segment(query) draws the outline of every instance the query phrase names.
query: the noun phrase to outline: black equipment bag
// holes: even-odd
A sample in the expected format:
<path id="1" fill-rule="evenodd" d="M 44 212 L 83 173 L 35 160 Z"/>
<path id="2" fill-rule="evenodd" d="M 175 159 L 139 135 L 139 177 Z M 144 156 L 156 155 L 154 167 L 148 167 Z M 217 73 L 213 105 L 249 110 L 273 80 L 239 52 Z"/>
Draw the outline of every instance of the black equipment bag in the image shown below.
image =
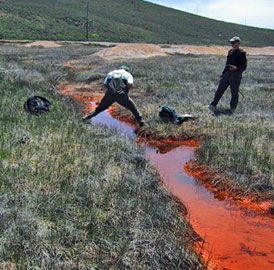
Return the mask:
<path id="1" fill-rule="evenodd" d="M 107 82 L 108 88 L 112 93 L 117 94 L 126 94 L 128 93 L 127 86 L 127 81 L 125 79 L 119 78 L 112 78 Z"/>
<path id="2" fill-rule="evenodd" d="M 192 115 L 188 114 L 181 115 L 176 112 L 173 108 L 167 105 L 161 105 L 159 111 L 159 116 L 162 120 L 172 122 L 174 122 L 178 124 L 182 124 L 182 123 L 190 120 L 194 120 L 195 119 Z"/>
<path id="3" fill-rule="evenodd" d="M 159 114 L 160 118 L 162 118 L 164 120 L 172 121 L 176 121 L 176 120 L 179 116 L 173 108 L 167 105 L 162 105 L 161 107 L 160 105 Z"/>
<path id="4" fill-rule="evenodd" d="M 50 101 L 45 98 L 45 97 L 38 96 L 34 96 L 27 99 L 27 100 L 24 104 L 24 109 L 29 113 L 37 115 L 45 113 L 49 111 L 49 106 L 51 105 Z"/>

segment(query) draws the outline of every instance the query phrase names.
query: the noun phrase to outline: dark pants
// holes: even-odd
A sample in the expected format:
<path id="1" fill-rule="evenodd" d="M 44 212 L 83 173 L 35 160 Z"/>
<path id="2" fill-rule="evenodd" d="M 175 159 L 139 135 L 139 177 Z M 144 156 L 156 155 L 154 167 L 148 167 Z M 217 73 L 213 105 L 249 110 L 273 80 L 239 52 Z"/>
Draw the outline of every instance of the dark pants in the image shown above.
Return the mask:
<path id="1" fill-rule="evenodd" d="M 136 119 L 137 123 L 143 122 L 143 119 L 135 104 L 131 98 L 129 97 L 127 93 L 115 93 L 110 89 L 108 89 L 105 94 L 97 108 L 92 111 L 91 113 L 91 117 L 93 117 L 97 115 L 103 111 L 107 109 L 115 102 L 119 103 L 122 106 L 128 109 L 132 112 Z"/>
<path id="2" fill-rule="evenodd" d="M 234 71 L 226 71 L 222 76 L 221 80 L 220 80 L 218 88 L 215 94 L 214 100 L 212 101 L 211 105 L 216 106 L 226 90 L 227 90 L 228 86 L 230 86 L 231 92 L 231 96 L 230 108 L 232 109 L 236 109 L 238 103 L 239 95 L 239 88 L 241 81 L 242 76 L 242 72 Z"/>

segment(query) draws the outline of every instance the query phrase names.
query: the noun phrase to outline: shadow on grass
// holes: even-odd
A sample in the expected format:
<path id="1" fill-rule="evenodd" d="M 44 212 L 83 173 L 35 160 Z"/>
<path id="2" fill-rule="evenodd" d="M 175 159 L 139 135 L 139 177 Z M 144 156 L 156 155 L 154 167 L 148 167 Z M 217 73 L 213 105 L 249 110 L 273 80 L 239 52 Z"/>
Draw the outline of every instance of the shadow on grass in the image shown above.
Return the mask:
<path id="1" fill-rule="evenodd" d="M 215 116 L 219 116 L 224 115 L 231 116 L 233 115 L 233 111 L 232 113 L 231 109 L 225 108 L 217 108 L 219 109 L 215 109 L 217 110 L 213 112 L 214 117 Z"/>

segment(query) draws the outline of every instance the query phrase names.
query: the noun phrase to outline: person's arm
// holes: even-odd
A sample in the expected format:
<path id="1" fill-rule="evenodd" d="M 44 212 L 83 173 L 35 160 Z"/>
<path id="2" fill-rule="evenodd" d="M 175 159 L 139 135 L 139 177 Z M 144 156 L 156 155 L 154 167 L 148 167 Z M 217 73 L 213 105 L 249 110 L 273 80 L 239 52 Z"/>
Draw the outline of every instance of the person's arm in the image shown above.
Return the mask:
<path id="1" fill-rule="evenodd" d="M 220 77 L 222 77 L 229 67 L 228 62 L 228 58 L 231 50 L 229 50 L 228 53 L 226 61 L 225 67 Z"/>
<path id="2" fill-rule="evenodd" d="M 127 85 L 127 90 L 130 91 L 130 90 L 133 86 L 133 84 L 129 83 Z"/>
<path id="3" fill-rule="evenodd" d="M 128 92 L 133 86 L 133 84 L 134 80 L 133 77 L 129 72 L 128 75 L 127 84 L 127 88 Z"/>
<path id="4" fill-rule="evenodd" d="M 104 85 L 107 85 L 112 74 L 112 72 L 108 73 L 109 74 L 105 77 L 104 81 Z"/>
<path id="5" fill-rule="evenodd" d="M 107 75 L 104 80 L 104 85 L 107 85 L 109 76 Z"/>
<path id="6" fill-rule="evenodd" d="M 239 57 L 239 64 L 238 69 L 242 71 L 245 71 L 247 67 L 247 65 L 246 52 L 242 52 Z"/>

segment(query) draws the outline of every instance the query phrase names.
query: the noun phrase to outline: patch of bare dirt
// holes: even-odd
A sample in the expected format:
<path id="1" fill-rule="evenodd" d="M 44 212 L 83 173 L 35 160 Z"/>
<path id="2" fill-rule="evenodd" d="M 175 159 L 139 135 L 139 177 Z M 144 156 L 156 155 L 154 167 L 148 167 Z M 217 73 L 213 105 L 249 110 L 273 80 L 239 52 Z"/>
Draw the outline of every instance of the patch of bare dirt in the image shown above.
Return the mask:
<path id="1" fill-rule="evenodd" d="M 108 48 L 104 49 L 96 53 L 95 55 L 99 56 L 107 60 L 122 59 L 147 58 L 155 56 L 165 56 L 168 54 L 167 53 L 161 50 L 160 46 L 152 44 L 146 44 L 126 43 L 121 43 L 114 46 L 116 47 Z"/>
<path id="2" fill-rule="evenodd" d="M 34 41 L 36 42 L 29 43 L 23 46 L 28 47 L 33 47 L 40 46 L 46 48 L 57 48 L 63 46 L 57 43 L 58 42 L 50 41 Z"/>
<path id="3" fill-rule="evenodd" d="M 170 45 L 170 47 L 166 47 L 164 46 L 160 49 L 163 51 L 167 53 L 171 53 L 172 54 L 176 53 L 185 54 L 194 54 L 198 55 L 205 54 L 224 55 L 226 54 L 230 47 L 226 46 L 206 46 L 186 45 Z"/>
<path id="4" fill-rule="evenodd" d="M 125 43 L 117 43 L 115 47 L 107 48 L 102 50 L 95 54 L 107 60 L 124 59 L 147 58 L 157 56 L 166 56 L 169 54 L 185 54 L 208 55 L 226 55 L 231 46 L 223 46 L 211 45 L 207 46 L 187 45 L 163 45 L 147 44 Z M 249 47 L 242 47 L 249 55 L 274 55 L 274 47 L 265 47 L 261 48 Z"/>
<path id="5" fill-rule="evenodd" d="M 269 46 L 269 47 L 258 48 L 252 47 L 254 48 L 250 47 L 244 47 L 244 48 L 247 52 L 248 54 L 253 55 L 274 55 L 274 47 Z"/>
<path id="6" fill-rule="evenodd" d="M 226 55 L 227 53 L 231 48 L 230 46 L 205 46 L 185 45 L 173 45 L 168 48 L 162 48 L 163 51 L 167 53 L 172 53 L 191 54 L 195 54 L 199 55 L 203 54 L 208 55 L 206 54 L 217 55 Z M 244 50 L 250 55 L 274 55 L 274 47 L 264 47 L 260 48 L 250 47 L 243 47 Z"/>

